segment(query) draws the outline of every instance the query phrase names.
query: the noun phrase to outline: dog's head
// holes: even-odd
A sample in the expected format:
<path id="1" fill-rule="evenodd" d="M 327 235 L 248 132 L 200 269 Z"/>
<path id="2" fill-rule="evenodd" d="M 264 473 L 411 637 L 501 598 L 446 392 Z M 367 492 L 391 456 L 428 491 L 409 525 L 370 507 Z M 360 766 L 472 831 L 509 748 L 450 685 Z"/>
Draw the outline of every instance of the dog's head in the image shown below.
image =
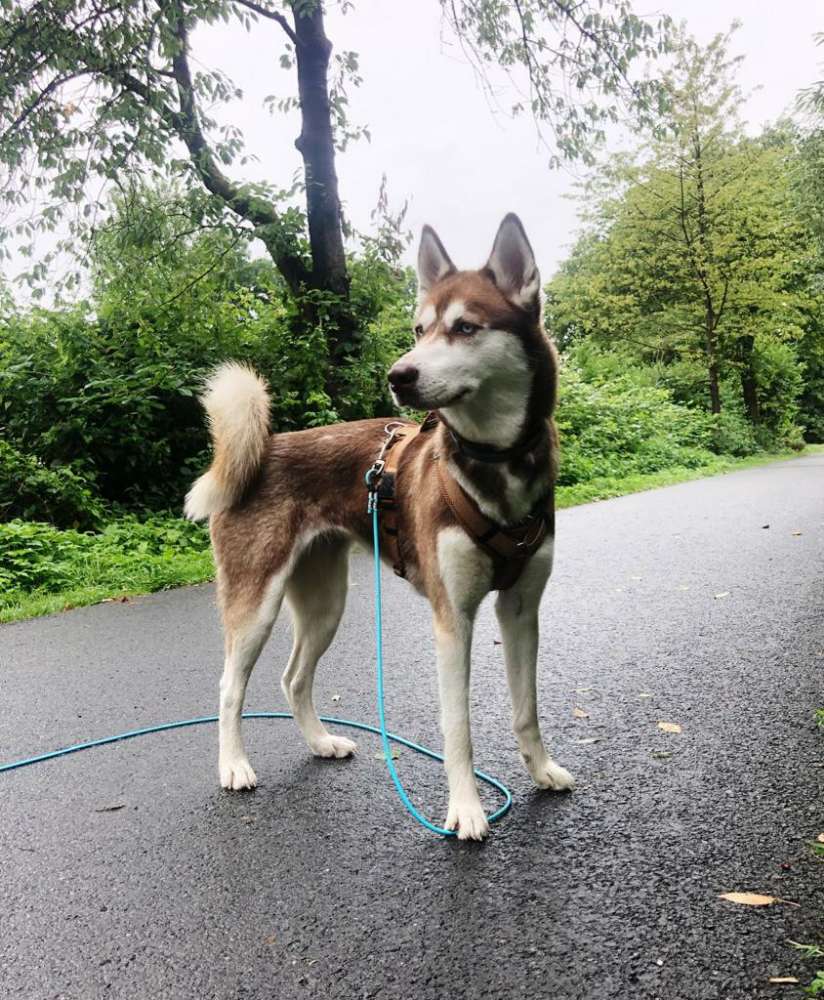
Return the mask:
<path id="1" fill-rule="evenodd" d="M 416 346 L 399 359 L 387 373 L 392 393 L 396 403 L 418 409 L 437 409 L 451 415 L 492 405 L 501 394 L 516 394 L 522 399 L 529 395 L 536 339 L 546 343 L 540 327 L 540 279 L 532 250 L 519 218 L 509 213 L 499 227 L 488 262 L 478 271 L 457 271 L 434 229 L 424 226 L 418 256 L 419 293 L 415 321 Z"/>

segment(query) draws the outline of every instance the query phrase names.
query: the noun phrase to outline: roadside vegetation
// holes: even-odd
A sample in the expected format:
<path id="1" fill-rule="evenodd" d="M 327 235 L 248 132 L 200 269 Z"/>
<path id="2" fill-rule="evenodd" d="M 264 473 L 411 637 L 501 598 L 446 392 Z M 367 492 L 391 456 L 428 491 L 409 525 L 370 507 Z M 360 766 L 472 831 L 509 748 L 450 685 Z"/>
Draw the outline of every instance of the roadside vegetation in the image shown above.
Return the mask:
<path id="1" fill-rule="evenodd" d="M 204 144 L 212 122 L 182 119 L 197 112 L 197 97 L 230 101 L 233 93 L 221 76 L 196 76 L 182 110 L 141 103 L 140 78 L 151 60 L 116 73 L 127 88 L 106 104 L 98 141 L 76 160 L 85 135 L 74 126 L 75 105 L 52 105 L 60 81 L 29 106 L 31 73 L 92 59 L 83 71 L 104 88 L 119 59 L 155 42 L 137 21 L 127 30 L 92 20 L 99 37 L 79 49 L 59 24 L 45 35 L 21 13 L 5 52 L 8 107 L 20 106 L 0 134 L 0 160 L 14 177 L 27 152 L 40 155 L 39 187 L 64 207 L 0 232 L 0 238 L 30 240 L 57 224 L 67 204 L 83 204 L 85 178 L 78 163 L 116 181 L 117 195 L 86 206 L 71 226 L 78 266 L 72 281 L 50 285 L 50 306 L 36 304 L 50 278 L 51 262 L 32 264 L 30 301 L 23 305 L 0 280 L 0 621 L 207 579 L 213 573 L 206 531 L 179 518 L 185 489 L 209 461 L 207 432 L 196 396 L 205 374 L 227 357 L 248 362 L 265 375 L 273 389 L 272 425 L 280 431 L 391 413 L 384 372 L 409 345 L 415 275 L 400 263 L 408 241 L 403 211 L 392 213 L 382 188 L 372 235 L 350 239 L 351 251 L 322 265 L 320 244 L 309 231 L 319 209 L 300 185 L 284 192 L 218 184 L 222 168 L 241 155 L 242 137 L 231 135 L 211 153 L 166 162 L 169 144 L 196 131 Z M 646 95 L 645 111 L 635 107 L 635 148 L 595 164 L 581 191 L 581 229 L 569 257 L 547 283 L 546 325 L 561 350 L 559 425 L 563 450 L 557 500 L 562 507 L 796 454 L 824 438 L 824 85 L 811 87 L 798 114 L 751 135 L 737 121 L 744 97 L 737 87 L 733 34 L 721 35 L 703 50 L 682 30 L 662 22 L 653 34 L 620 5 L 606 5 L 617 13 L 595 37 L 595 67 L 609 45 L 668 55 L 657 79 L 629 93 Z M 161 54 L 174 62 L 157 80 L 159 99 L 179 100 L 167 80 L 180 75 L 185 99 L 189 25 L 178 6 Z M 560 156 L 585 158 L 600 127 L 570 106 L 562 114 Z M 357 134 L 347 123 L 345 90 L 336 91 L 328 162 Z M 515 6 L 453 4 L 464 19 L 453 29 L 467 38 L 479 28 L 469 15 L 487 6 L 491 17 L 514 17 Z M 538 74 L 537 54 L 519 51 L 524 33 L 498 24 L 508 57 Z M 324 27 L 320 6 L 292 10 L 301 32 Z M 32 176 L 6 186 L 8 205 L 25 204 Z M 103 134 L 134 159 L 128 183 L 119 158 L 109 158 Z M 31 55 L 23 44 L 28 41 L 72 49 Z M 602 82 L 604 93 L 619 101 L 620 81 Z M 343 76 L 358 70 L 348 53 Z M 211 7 L 192 7 L 194 20 Z"/>

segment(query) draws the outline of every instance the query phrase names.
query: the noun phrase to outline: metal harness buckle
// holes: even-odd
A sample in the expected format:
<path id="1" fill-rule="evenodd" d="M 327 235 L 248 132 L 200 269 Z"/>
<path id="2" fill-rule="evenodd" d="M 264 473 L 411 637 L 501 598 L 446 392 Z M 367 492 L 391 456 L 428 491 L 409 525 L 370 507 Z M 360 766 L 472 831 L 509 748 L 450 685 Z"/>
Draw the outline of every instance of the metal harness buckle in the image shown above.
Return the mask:
<path id="1" fill-rule="evenodd" d="M 365 482 L 369 491 L 368 496 L 367 513 L 371 513 L 377 508 L 377 493 L 378 485 L 386 464 L 384 457 L 390 447 L 394 442 L 398 431 L 406 425 L 399 421 L 394 421 L 387 424 L 384 429 L 386 437 L 375 461 L 365 475 Z"/>

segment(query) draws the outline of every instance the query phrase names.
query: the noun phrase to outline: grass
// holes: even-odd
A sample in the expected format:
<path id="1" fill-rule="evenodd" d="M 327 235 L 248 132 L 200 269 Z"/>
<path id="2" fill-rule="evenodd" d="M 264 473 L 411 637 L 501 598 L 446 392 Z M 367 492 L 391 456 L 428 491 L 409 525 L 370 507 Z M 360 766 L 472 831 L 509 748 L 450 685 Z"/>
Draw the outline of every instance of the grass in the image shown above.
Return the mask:
<path id="1" fill-rule="evenodd" d="M 120 597 L 146 593 L 204 581 L 212 578 L 214 571 L 207 530 L 169 514 L 144 518 L 124 517 L 111 521 L 99 533 L 61 531 L 46 523 L 13 521 L 0 525 L 0 622 L 8 622 Z"/>
<path id="2" fill-rule="evenodd" d="M 742 458 L 719 457 L 696 468 L 677 467 L 648 474 L 633 474 L 623 477 L 600 477 L 570 486 L 559 487 L 556 492 L 556 504 L 559 509 L 685 482 L 788 460 L 804 455 L 824 453 L 824 445 L 808 445 L 802 452 L 784 451 L 768 453 L 764 452 Z"/>
<path id="3" fill-rule="evenodd" d="M 141 567 L 129 567 L 128 571 L 106 581 L 94 580 L 90 571 L 88 582 L 52 593 L 45 592 L 13 593 L 0 599 L 0 624 L 31 618 L 111 600 L 201 583 L 213 579 L 214 566 L 210 550 L 201 553 L 148 557 Z"/>
<path id="4" fill-rule="evenodd" d="M 817 997 L 824 995 L 824 970 L 819 970 L 814 978 L 809 985 L 805 988 L 805 992 L 810 996 Z"/>
<path id="5" fill-rule="evenodd" d="M 205 546 L 205 534 L 198 536 L 198 530 L 174 518 L 157 518 L 149 525 L 138 525 L 134 521 L 116 522 L 99 535 L 81 539 L 80 550 L 74 549 L 57 568 L 64 572 L 63 582 L 30 590 L 20 589 L 0 593 L 0 623 L 16 621 L 110 600 L 205 582 L 213 579 L 214 567 L 210 551 Z M 720 458 L 696 469 L 675 468 L 646 475 L 607 477 L 557 489 L 557 507 L 562 508 L 762 465 L 795 457 L 795 453 L 783 452 L 736 459 Z M 26 567 L 32 562 L 32 553 L 24 547 L 11 553 Z M 802 454 L 824 453 L 824 445 L 808 447 Z M 74 533 L 49 529 L 64 538 Z M 823 709 L 818 721 L 824 725 Z M 43 548 L 50 549 L 47 538 Z"/>

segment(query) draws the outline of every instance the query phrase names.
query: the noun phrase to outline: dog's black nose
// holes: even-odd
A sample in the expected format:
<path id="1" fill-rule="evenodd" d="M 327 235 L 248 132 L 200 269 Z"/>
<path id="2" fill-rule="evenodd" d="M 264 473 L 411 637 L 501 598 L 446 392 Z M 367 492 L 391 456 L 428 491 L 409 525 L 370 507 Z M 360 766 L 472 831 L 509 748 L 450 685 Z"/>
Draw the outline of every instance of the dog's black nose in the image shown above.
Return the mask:
<path id="1" fill-rule="evenodd" d="M 388 371 L 388 378 L 390 385 L 394 388 L 402 386 L 409 386 L 416 382 L 419 376 L 419 371 L 417 367 L 411 364 L 406 363 L 404 364 L 396 364 Z"/>

